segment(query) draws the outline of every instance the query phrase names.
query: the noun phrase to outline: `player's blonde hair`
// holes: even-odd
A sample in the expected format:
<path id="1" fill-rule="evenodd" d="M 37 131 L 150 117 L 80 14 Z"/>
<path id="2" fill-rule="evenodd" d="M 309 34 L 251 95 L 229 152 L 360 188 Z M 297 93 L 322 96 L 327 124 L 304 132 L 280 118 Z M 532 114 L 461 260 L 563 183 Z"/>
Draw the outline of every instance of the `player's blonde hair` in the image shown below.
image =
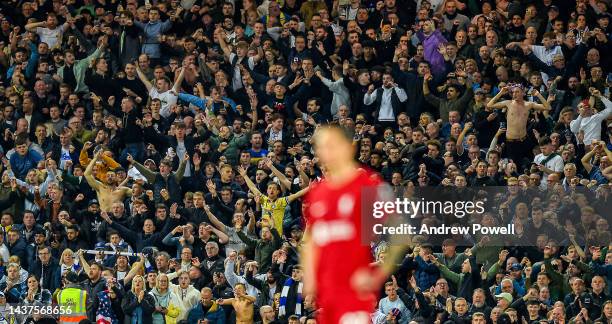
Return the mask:
<path id="1" fill-rule="evenodd" d="M 339 133 L 345 139 L 349 142 L 353 143 L 353 134 L 351 130 L 345 127 L 340 126 L 336 124 L 330 124 L 326 125 L 317 127 L 313 135 L 313 141 L 316 145 L 317 140 L 321 135 L 323 132 L 334 131 Z"/>

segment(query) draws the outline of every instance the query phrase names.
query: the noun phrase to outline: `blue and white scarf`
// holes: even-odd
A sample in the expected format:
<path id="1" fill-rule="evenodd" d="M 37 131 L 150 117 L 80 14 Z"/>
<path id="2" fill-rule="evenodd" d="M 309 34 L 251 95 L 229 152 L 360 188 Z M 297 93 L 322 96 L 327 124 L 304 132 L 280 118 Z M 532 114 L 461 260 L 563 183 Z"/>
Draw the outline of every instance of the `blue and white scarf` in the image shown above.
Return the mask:
<path id="1" fill-rule="evenodd" d="M 285 282 L 281 294 L 280 298 L 279 317 L 287 315 L 286 310 L 287 297 L 290 289 L 295 281 L 291 278 L 288 278 Z M 297 295 L 297 299 L 295 307 L 295 315 L 301 316 L 303 298 L 302 297 L 303 283 L 298 281 Z"/>

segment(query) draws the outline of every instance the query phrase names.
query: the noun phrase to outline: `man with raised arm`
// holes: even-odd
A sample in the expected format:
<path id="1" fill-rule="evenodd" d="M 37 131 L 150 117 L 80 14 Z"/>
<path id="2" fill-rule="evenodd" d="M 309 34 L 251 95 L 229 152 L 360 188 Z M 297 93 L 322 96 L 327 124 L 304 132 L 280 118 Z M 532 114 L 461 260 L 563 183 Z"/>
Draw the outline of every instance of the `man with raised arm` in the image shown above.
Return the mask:
<path id="1" fill-rule="evenodd" d="M 179 91 L 184 77 L 185 69 L 181 68 L 179 73 L 173 85 L 171 81 L 166 77 L 155 80 L 155 85 L 154 86 L 141 69 L 137 63 L 135 63 L 137 73 L 139 78 L 145 86 L 151 99 L 159 99 L 161 102 L 160 115 L 165 118 L 168 118 L 172 112 L 171 110 L 172 106 L 177 104 Z"/>
<path id="2" fill-rule="evenodd" d="M 160 160 L 159 172 L 154 172 L 136 161 L 129 153 L 126 160 L 135 167 L 145 178 L 149 184 L 153 185 L 154 189 L 153 190 L 155 201 L 160 202 L 163 200 L 177 203 L 181 201 L 181 190 L 180 183 L 183 178 L 185 172 L 186 164 L 190 159 L 189 153 L 185 153 L 179 164 L 178 170 L 172 173 L 172 161 L 165 159 Z"/>
<path id="3" fill-rule="evenodd" d="M 282 193 L 280 185 L 272 181 L 268 182 L 266 195 L 262 194 L 257 187 L 257 186 L 249 177 L 246 171 L 243 167 L 239 166 L 237 170 L 244 179 L 250 190 L 256 195 L 260 195 L 261 197 L 262 218 L 264 217 L 269 218 L 272 225 L 278 232 L 281 237 L 283 234 L 283 224 L 286 207 L 292 202 L 306 194 L 309 188 L 308 187 L 301 190 L 288 196 L 280 197 L 278 196 Z"/>
<path id="4" fill-rule="evenodd" d="M 245 285 L 241 283 L 237 283 L 234 288 L 234 293 L 235 297 L 228 299 L 220 299 L 216 302 L 220 305 L 232 305 L 236 313 L 236 324 L 248 324 L 253 323 L 254 315 L 254 304 L 256 297 L 247 295 Z"/>
<path id="5" fill-rule="evenodd" d="M 570 130 L 577 136 L 581 131 L 584 132 L 584 137 L 583 141 L 587 146 L 601 139 L 601 126 L 602 122 L 612 115 L 612 103 L 609 99 L 602 95 L 600 91 L 593 87 L 589 89 L 592 99 L 599 99 L 604 104 L 605 109 L 599 112 L 595 111 L 594 104 L 589 103 L 589 100 L 585 100 L 577 105 L 579 116 L 570 122 Z"/>
<path id="6" fill-rule="evenodd" d="M 531 110 L 540 111 L 547 111 L 551 109 L 549 102 L 536 90 L 532 90 L 531 95 L 538 98 L 541 103 L 524 101 L 525 92 L 523 86 L 519 84 L 511 84 L 511 85 L 503 87 L 499 93 L 487 103 L 487 107 L 497 109 L 505 110 L 507 123 L 506 140 L 506 150 L 508 158 L 515 162 L 521 171 L 524 167 L 523 162 L 526 159 L 529 163 L 533 158 L 532 150 L 533 146 L 529 141 L 527 130 L 527 125 Z M 497 102 L 500 98 L 509 92 L 511 90 L 512 99 Z"/>
<path id="7" fill-rule="evenodd" d="M 84 172 L 84 175 L 88 183 L 96 192 L 101 210 L 106 212 L 110 212 L 112 208 L 112 204 L 115 202 L 123 202 L 124 198 L 132 196 L 132 190 L 127 187 L 119 186 L 114 172 L 110 171 L 106 173 L 105 183 L 98 181 L 93 174 L 93 169 L 96 165 L 99 159 L 101 154 L 103 154 L 103 150 L 98 150 L 90 162 Z"/>

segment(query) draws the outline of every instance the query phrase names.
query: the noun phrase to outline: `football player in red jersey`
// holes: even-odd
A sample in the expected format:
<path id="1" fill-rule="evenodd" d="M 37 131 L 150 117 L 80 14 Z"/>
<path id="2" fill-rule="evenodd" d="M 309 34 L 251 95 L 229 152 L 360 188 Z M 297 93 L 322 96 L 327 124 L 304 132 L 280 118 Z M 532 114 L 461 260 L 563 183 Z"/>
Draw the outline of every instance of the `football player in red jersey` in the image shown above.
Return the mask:
<path id="1" fill-rule="evenodd" d="M 325 126 L 318 129 L 314 137 L 314 145 L 316 154 L 324 171 L 325 179 L 312 187 L 307 197 L 305 243 L 302 253 L 304 276 L 304 294 L 315 294 L 317 303 L 322 309 L 318 321 L 325 324 L 349 323 L 353 324 L 368 323 L 377 301 L 376 293 L 393 270 L 394 260 L 403 249 L 399 246 L 390 249 L 386 264 L 380 267 L 371 268 L 372 254 L 369 246 L 362 240 L 369 234 L 362 231 L 362 193 L 366 188 L 375 189 L 377 193 L 384 185 L 383 181 L 375 174 L 359 168 L 354 158 L 355 152 L 350 131 L 337 126 Z"/>

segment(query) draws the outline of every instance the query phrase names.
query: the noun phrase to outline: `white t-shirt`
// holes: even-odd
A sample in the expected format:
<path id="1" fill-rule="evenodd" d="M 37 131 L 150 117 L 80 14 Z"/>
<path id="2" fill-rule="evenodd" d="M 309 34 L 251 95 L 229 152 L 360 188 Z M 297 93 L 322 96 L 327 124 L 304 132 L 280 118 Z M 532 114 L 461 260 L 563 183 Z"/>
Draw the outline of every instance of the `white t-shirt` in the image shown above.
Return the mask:
<path id="1" fill-rule="evenodd" d="M 160 115 L 166 119 L 171 113 L 171 106 L 177 103 L 179 97 L 171 92 L 173 89 L 160 93 L 159 94 L 158 90 L 153 86 L 149 92 L 149 96 L 153 99 L 159 99 L 161 102 Z"/>
<path id="2" fill-rule="evenodd" d="M 49 45 L 49 49 L 53 49 L 57 47 L 61 44 L 62 36 L 64 32 L 64 25 L 59 25 L 55 29 L 51 29 L 44 27 L 37 27 L 35 32 L 39 35 L 41 41 Z"/>
<path id="3" fill-rule="evenodd" d="M 545 167 L 556 172 L 560 173 L 563 171 L 564 165 L 563 158 L 559 155 L 556 156 L 550 159 L 545 163 L 544 164 Z M 544 160 L 548 158 L 541 153 L 534 158 L 534 162 L 539 165 L 544 161 Z M 542 178 L 540 183 L 544 189 L 547 184 L 547 178 L 546 173 Z"/>

